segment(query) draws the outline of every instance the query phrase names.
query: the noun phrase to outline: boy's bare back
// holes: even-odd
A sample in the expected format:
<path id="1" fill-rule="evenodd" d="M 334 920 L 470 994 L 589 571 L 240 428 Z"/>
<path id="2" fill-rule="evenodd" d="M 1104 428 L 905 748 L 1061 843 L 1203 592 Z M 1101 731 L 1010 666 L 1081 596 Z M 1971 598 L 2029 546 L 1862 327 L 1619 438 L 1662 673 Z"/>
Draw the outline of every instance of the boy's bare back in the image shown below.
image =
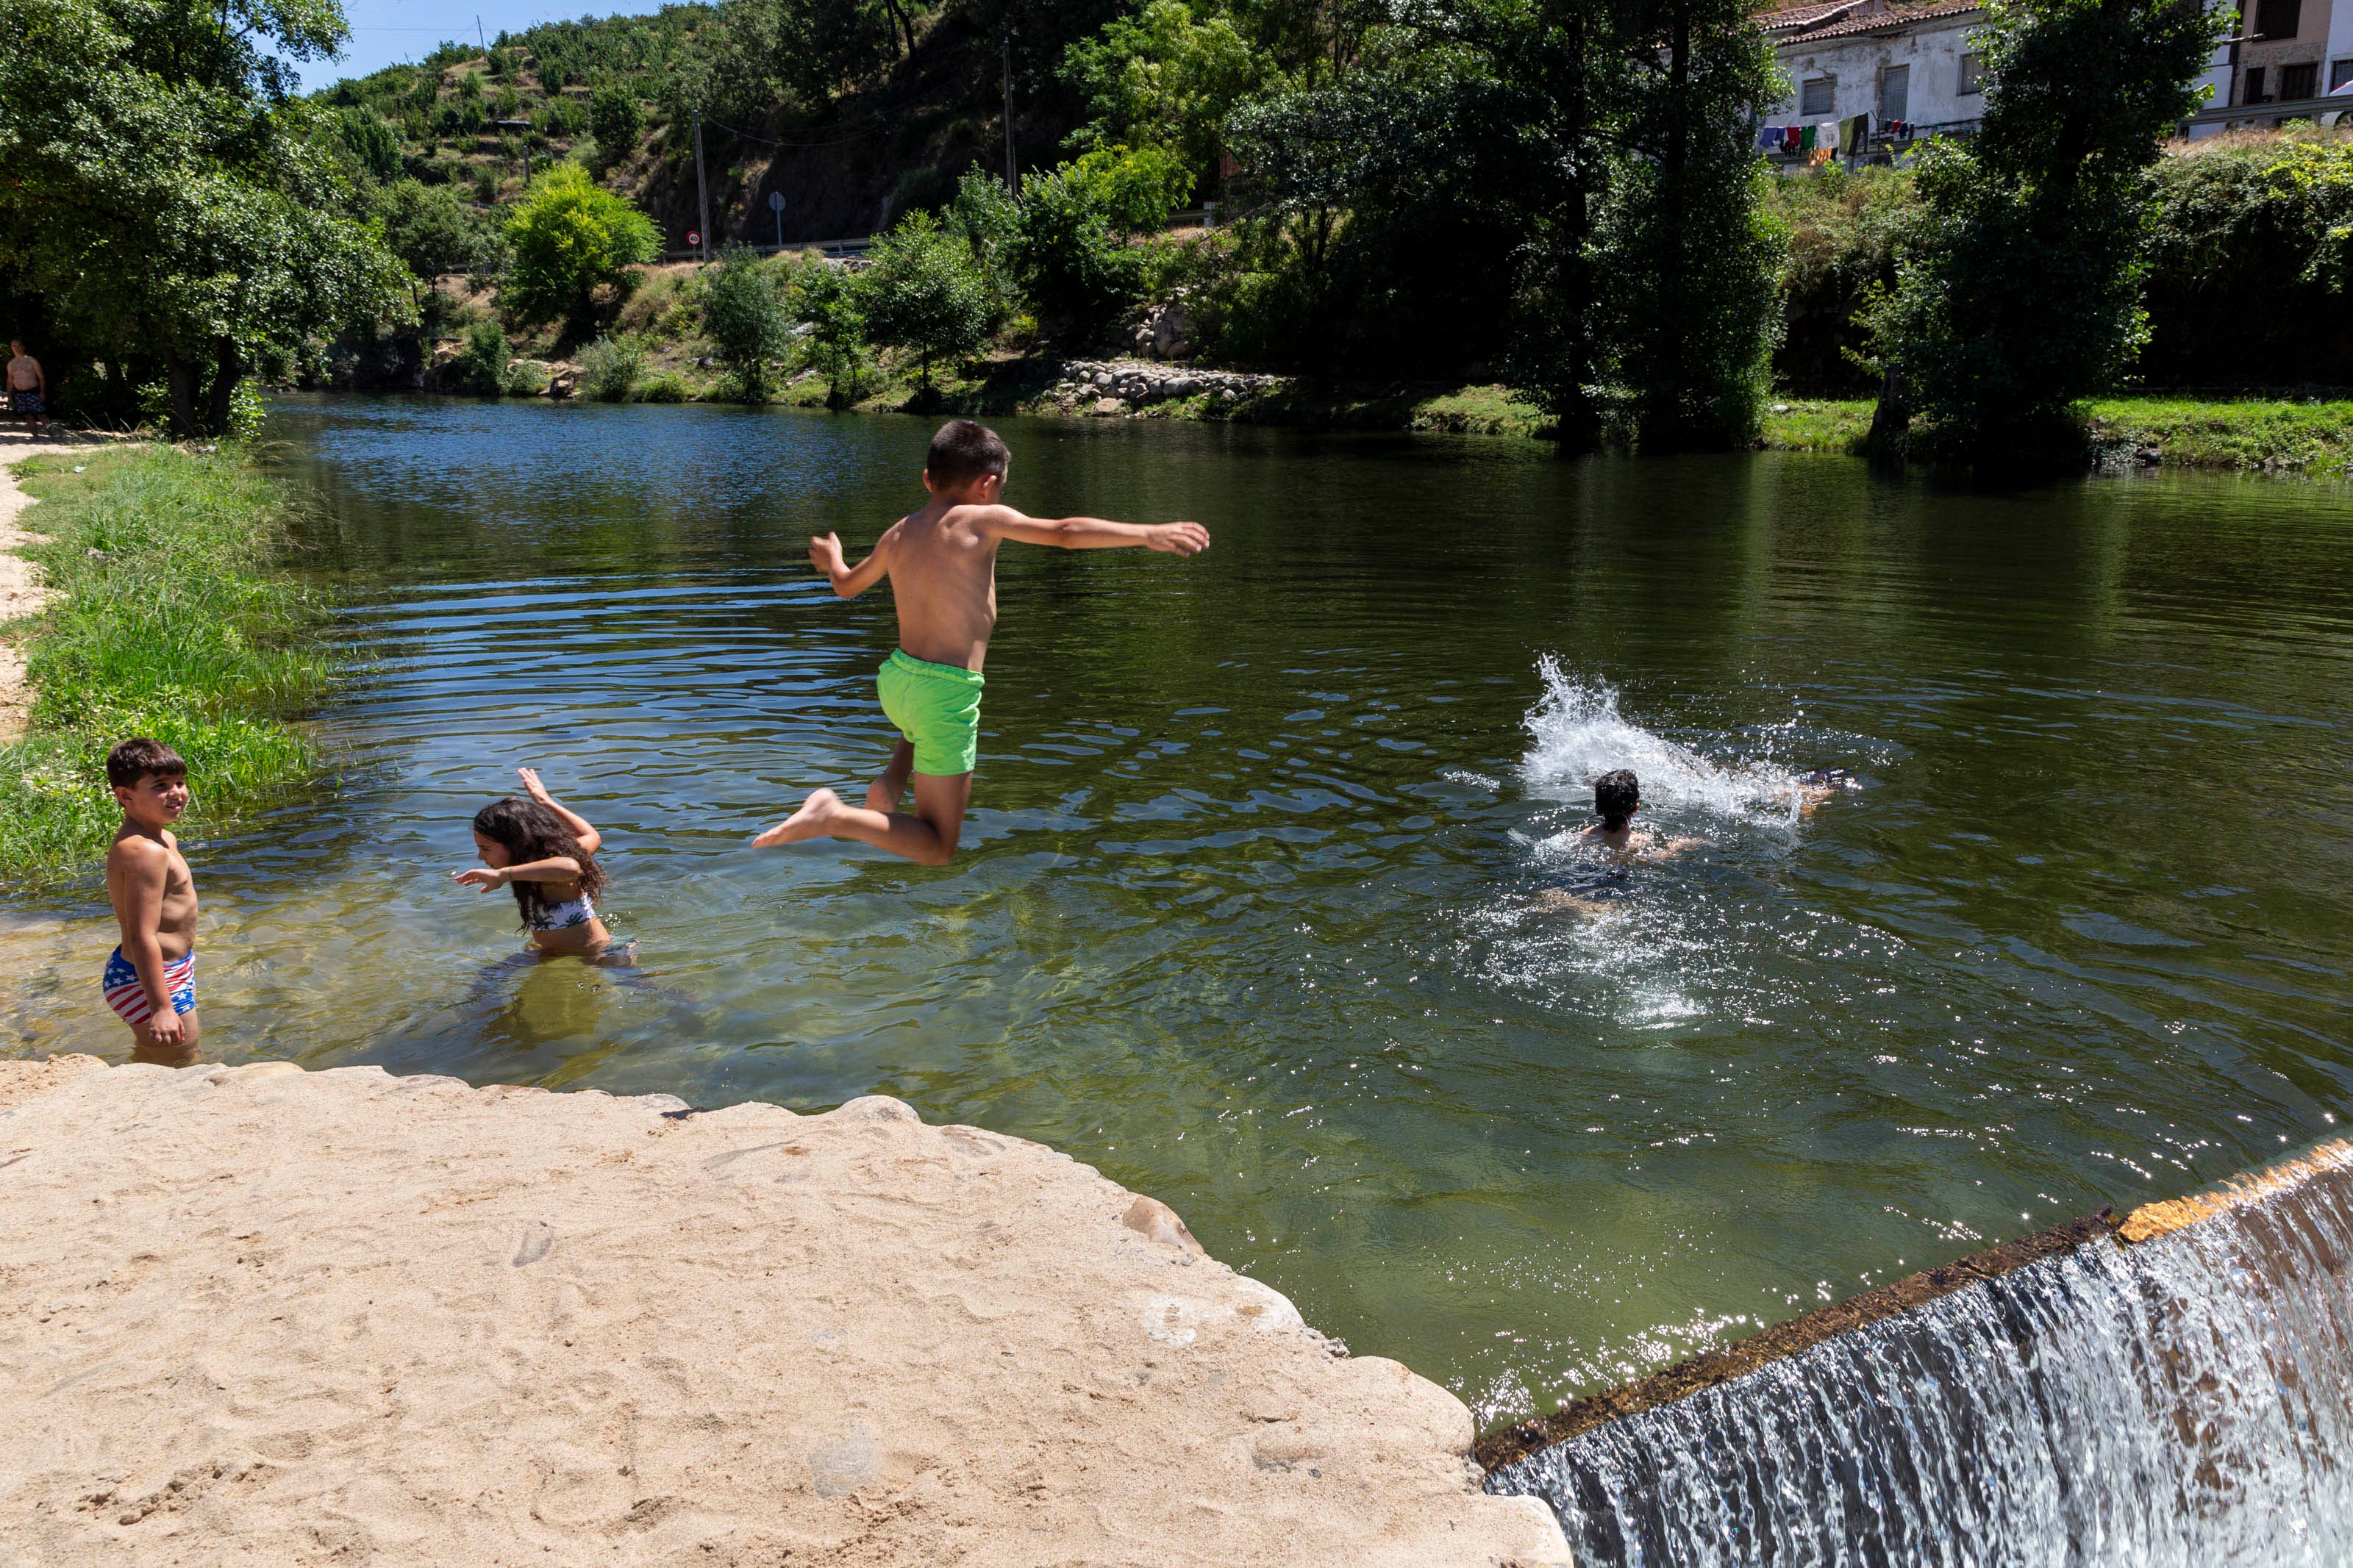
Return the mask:
<path id="1" fill-rule="evenodd" d="M 900 630 L 899 646 L 916 659 L 976 671 L 982 669 L 997 616 L 994 568 L 1005 518 L 1018 515 L 1002 505 L 955 504 L 937 500 L 890 527 L 879 541 L 874 552 L 891 584 Z"/>

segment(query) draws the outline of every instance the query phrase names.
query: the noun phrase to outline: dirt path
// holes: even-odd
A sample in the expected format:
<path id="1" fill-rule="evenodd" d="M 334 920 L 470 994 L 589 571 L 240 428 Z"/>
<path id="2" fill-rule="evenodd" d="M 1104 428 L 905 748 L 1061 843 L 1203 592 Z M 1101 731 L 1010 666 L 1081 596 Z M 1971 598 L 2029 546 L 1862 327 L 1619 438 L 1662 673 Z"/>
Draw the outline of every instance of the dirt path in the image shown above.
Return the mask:
<path id="1" fill-rule="evenodd" d="M 72 444 L 52 439 L 34 440 L 17 429 L 0 435 L 0 625 L 38 613 L 45 599 L 37 567 L 17 552 L 29 542 L 21 517 L 33 500 L 21 489 L 9 465 L 34 456 L 79 455 L 116 443 Z M 25 658 L 16 638 L 0 630 L 0 744 L 21 738 L 31 697 L 26 676 Z"/>
<path id="2" fill-rule="evenodd" d="M 88 1057 L 0 1064 L 0 1201 L 9 1237 L 0 1280 L 0 1563 L 78 1568 L 126 1563 L 582 1564 L 711 1568 L 1569 1568 L 1558 1525 L 1538 1500 L 1481 1496 L 1465 1405 L 1393 1361 L 1350 1354 L 1308 1328 L 1285 1297 L 1204 1255 L 1170 1210 L 1038 1143 L 976 1129 L 923 1124 L 902 1101 L 869 1096 L 818 1116 L 754 1102 L 696 1113 L 676 1099 L 492 1088 L 374 1068 L 101 1067 Z"/>

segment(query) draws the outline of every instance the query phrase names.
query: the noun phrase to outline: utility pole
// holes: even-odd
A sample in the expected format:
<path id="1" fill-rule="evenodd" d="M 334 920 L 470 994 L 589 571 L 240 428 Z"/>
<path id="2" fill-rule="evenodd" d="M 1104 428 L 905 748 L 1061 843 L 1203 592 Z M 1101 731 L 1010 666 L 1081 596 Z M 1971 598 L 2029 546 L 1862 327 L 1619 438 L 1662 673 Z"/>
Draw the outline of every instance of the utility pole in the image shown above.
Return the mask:
<path id="1" fill-rule="evenodd" d="M 702 116 L 699 107 L 695 111 L 694 126 L 701 245 L 701 258 L 705 263 L 709 261 L 711 239 L 702 141 Z"/>
<path id="2" fill-rule="evenodd" d="M 1006 181 L 1008 192 L 1018 197 L 1018 188 L 1015 144 L 1013 91 L 1010 72 L 1010 47 L 1009 35 L 1001 38 L 1004 88 L 1004 113 L 1006 153 Z"/>

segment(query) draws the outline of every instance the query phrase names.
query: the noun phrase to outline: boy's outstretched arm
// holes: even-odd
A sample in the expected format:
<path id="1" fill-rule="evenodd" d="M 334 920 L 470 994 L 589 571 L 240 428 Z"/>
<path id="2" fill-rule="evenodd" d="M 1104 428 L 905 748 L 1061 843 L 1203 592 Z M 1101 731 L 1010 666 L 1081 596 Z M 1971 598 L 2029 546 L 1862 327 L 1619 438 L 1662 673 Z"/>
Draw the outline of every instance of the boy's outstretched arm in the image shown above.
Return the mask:
<path id="1" fill-rule="evenodd" d="M 892 534 L 887 531 L 871 553 L 854 568 L 849 567 L 837 532 L 810 538 L 809 557 L 813 568 L 828 578 L 838 596 L 845 599 L 855 598 L 881 580 L 887 572 L 887 549 Z"/>
<path id="2" fill-rule="evenodd" d="M 1086 517 L 1054 520 L 1031 519 L 1008 507 L 993 506 L 975 524 L 982 532 L 1027 543 L 1070 549 L 1141 548 L 1188 557 L 1208 548 L 1210 535 L 1203 525 L 1188 521 L 1143 526 Z"/>

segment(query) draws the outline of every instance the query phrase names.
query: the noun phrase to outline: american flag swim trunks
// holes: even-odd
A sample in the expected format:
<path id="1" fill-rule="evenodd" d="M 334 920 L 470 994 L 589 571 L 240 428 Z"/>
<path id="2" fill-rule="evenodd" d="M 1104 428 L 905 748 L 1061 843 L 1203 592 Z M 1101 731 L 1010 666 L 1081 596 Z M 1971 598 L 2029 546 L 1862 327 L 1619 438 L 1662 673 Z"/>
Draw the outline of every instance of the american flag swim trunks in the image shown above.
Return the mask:
<path id="1" fill-rule="evenodd" d="M 104 970 L 101 984 L 106 1003 L 127 1023 L 134 1026 L 146 1022 L 151 1017 L 151 1008 L 134 965 L 127 960 L 119 946 L 111 955 Z M 181 960 L 164 966 L 164 980 L 175 1014 L 186 1014 L 195 1006 L 193 984 L 194 954 L 192 951 Z"/>

